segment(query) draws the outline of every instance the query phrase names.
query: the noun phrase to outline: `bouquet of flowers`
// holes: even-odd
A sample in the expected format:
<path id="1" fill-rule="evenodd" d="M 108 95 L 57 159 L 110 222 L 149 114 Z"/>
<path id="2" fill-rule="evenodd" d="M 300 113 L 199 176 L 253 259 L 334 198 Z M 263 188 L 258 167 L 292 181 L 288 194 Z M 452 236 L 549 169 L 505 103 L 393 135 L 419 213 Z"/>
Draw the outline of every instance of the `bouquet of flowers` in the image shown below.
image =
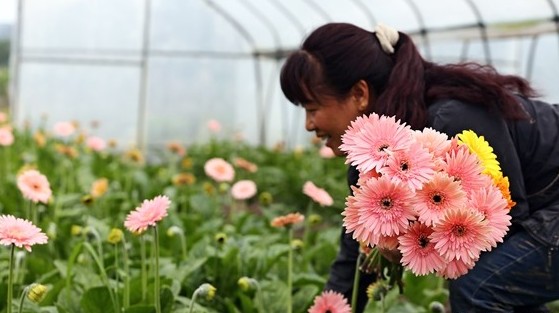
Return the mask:
<path id="1" fill-rule="evenodd" d="M 356 167 L 359 172 L 358 187 L 353 187 L 353 195 L 347 198 L 343 221 L 348 233 L 352 233 L 354 239 L 367 247 L 401 251 L 401 265 L 416 275 L 434 274 L 447 278 L 454 279 L 464 274 L 473 267 L 482 251 L 489 251 L 502 241 L 510 225 L 509 209 L 515 205 L 510 196 L 508 178 L 503 176 L 495 154 L 484 138 L 469 130 L 463 132 L 452 138 L 429 127 L 417 132 L 393 117 L 381 116 L 374 114 L 358 117 L 350 126 L 342 138 L 341 150 L 347 152 L 346 162 Z"/>

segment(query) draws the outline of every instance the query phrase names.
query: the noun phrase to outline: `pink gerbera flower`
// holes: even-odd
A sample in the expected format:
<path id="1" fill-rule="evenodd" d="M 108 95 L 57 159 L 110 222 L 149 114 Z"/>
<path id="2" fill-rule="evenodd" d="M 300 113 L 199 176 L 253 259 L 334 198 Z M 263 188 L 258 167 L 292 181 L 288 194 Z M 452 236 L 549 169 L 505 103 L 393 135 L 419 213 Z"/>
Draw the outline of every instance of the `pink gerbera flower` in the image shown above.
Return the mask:
<path id="1" fill-rule="evenodd" d="M 375 170 L 371 170 L 365 173 L 359 172 L 359 176 L 357 184 L 360 186 L 364 185 L 366 182 L 368 180 L 372 178 L 378 178 L 382 175 Z"/>
<path id="2" fill-rule="evenodd" d="M 234 199 L 240 200 L 244 200 L 248 199 L 252 197 L 256 194 L 257 190 L 257 187 L 255 183 L 251 180 L 240 180 L 233 185 L 231 189 L 231 194 Z"/>
<path id="3" fill-rule="evenodd" d="M 218 182 L 229 182 L 233 180 L 235 173 L 234 169 L 232 165 L 226 161 L 220 158 L 212 158 L 205 163 L 204 168 L 206 174 L 213 179 Z"/>
<path id="4" fill-rule="evenodd" d="M 54 134 L 60 137 L 67 137 L 71 135 L 75 132 L 75 127 L 73 123 L 64 121 L 65 122 L 59 122 L 55 124 L 54 125 Z"/>
<path id="5" fill-rule="evenodd" d="M 313 305 L 308 309 L 308 313 L 351 313 L 351 308 L 347 301 L 342 294 L 338 293 L 334 291 L 324 291 L 321 295 L 315 297 Z"/>
<path id="6" fill-rule="evenodd" d="M 444 215 L 447 210 L 456 209 L 463 207 L 467 200 L 466 193 L 463 191 L 459 182 L 455 181 L 445 173 L 441 172 L 438 172 L 434 175 L 432 180 L 424 184 L 421 190 L 417 190 L 414 200 L 414 206 L 418 214 L 418 220 L 429 226 L 436 224 Z"/>
<path id="7" fill-rule="evenodd" d="M 455 279 L 467 273 L 471 269 L 473 268 L 478 259 L 479 258 L 475 258 L 474 260 L 466 262 L 461 259 L 455 259 L 446 263 L 444 267 L 437 272 L 437 275 L 441 276 L 447 279 Z"/>
<path id="8" fill-rule="evenodd" d="M 407 184 L 410 189 L 420 189 L 423 183 L 427 182 L 433 177 L 435 170 L 432 155 L 429 151 L 417 143 L 415 143 L 410 145 L 408 149 L 396 151 L 390 154 L 389 158 L 387 159 L 386 166 L 380 169 L 381 174 L 389 176 L 392 179 Z"/>
<path id="9" fill-rule="evenodd" d="M 488 230 L 487 233 L 488 244 L 487 251 L 491 250 L 491 247 L 496 247 L 497 243 L 502 241 L 509 229 L 511 217 L 508 213 L 509 213 L 507 200 L 502 195 L 499 189 L 495 185 L 490 185 L 485 188 L 473 191 L 470 195 L 470 206 L 484 215 L 487 225 Z"/>
<path id="10" fill-rule="evenodd" d="M 433 228 L 433 232 L 430 238 L 435 244 L 435 248 L 448 262 L 458 258 L 466 263 L 470 263 L 479 256 L 480 252 L 486 248 L 487 242 L 486 234 L 487 230 L 486 223 L 482 214 L 472 209 L 465 207 L 464 208 L 451 210 L 446 211 L 444 217 Z"/>
<path id="11" fill-rule="evenodd" d="M 217 133 L 221 131 L 221 126 L 220 122 L 214 119 L 210 119 L 207 123 L 207 126 L 209 130 L 213 133 Z"/>
<path id="12" fill-rule="evenodd" d="M 31 253 L 31 246 L 38 244 L 46 244 L 49 238 L 41 230 L 41 229 L 32 224 L 30 221 L 15 217 L 11 215 L 2 215 L 0 218 L 0 244 L 8 246 L 12 244 L 20 248 L 24 248 Z"/>
<path id="13" fill-rule="evenodd" d="M 105 140 L 99 137 L 95 136 L 91 136 L 87 138 L 86 143 L 87 147 L 94 151 L 101 151 L 105 149 L 107 145 Z"/>
<path id="14" fill-rule="evenodd" d="M 1 127 L 0 130 L 0 145 L 3 146 L 9 146 L 13 144 L 14 140 L 13 132 L 11 127 L 7 126 L 8 127 Z"/>
<path id="15" fill-rule="evenodd" d="M 446 263 L 443 257 L 435 250 L 434 246 L 435 246 L 430 237 L 433 231 L 431 228 L 420 222 L 414 222 L 407 231 L 407 232 L 399 237 L 399 249 L 402 254 L 401 263 L 415 274 L 420 276 L 432 273 L 442 268 Z"/>
<path id="16" fill-rule="evenodd" d="M 343 225 L 346 229 L 346 233 L 352 233 L 352 238 L 360 242 L 362 242 L 371 246 L 378 244 L 379 240 L 379 235 L 372 233 L 369 229 L 365 227 L 363 222 L 360 217 L 360 208 L 356 204 L 356 198 L 361 192 L 361 190 L 353 186 L 351 186 L 354 195 L 346 197 L 346 207 L 342 213 L 343 219 Z"/>
<path id="17" fill-rule="evenodd" d="M 30 200 L 34 202 L 34 203 L 41 202 L 46 204 L 51 196 L 52 192 L 47 177 L 42 174 L 36 170 L 27 170 L 17 177 L 17 185 L 19 189 L 22 193 L 25 198 Z"/>
<path id="18" fill-rule="evenodd" d="M 126 218 L 124 225 L 129 231 L 136 233 L 140 233 L 146 230 L 150 226 L 154 226 L 167 215 L 167 211 L 171 203 L 171 202 L 167 196 L 158 196 L 151 200 L 144 200 L 141 206 L 136 208 L 134 211 L 130 212 Z"/>
<path id="19" fill-rule="evenodd" d="M 303 186 L 303 193 L 308 196 L 314 201 L 322 206 L 330 206 L 334 203 L 332 198 L 327 191 L 323 189 L 316 186 L 313 182 L 309 181 L 307 181 Z"/>
<path id="20" fill-rule="evenodd" d="M 379 236 L 377 242 L 376 246 L 381 249 L 392 250 L 394 250 L 398 248 L 399 244 L 398 235 L 395 235 L 391 236 Z"/>
<path id="21" fill-rule="evenodd" d="M 374 169 L 378 171 L 384 166 L 390 152 L 407 149 L 413 141 L 411 128 L 404 124 L 402 124 L 393 117 L 382 116 L 378 119 L 373 115 L 370 119 L 373 123 L 362 123 L 356 124 L 354 128 L 348 130 L 342 137 L 343 144 L 340 147 L 341 150 L 347 152 L 346 163 L 356 166 L 359 171 L 364 172 Z"/>
<path id="22" fill-rule="evenodd" d="M 446 154 L 442 169 L 456 180 L 460 182 L 464 191 L 469 194 L 473 190 L 481 188 L 487 185 L 488 176 L 484 175 L 481 175 L 483 168 L 477 156 L 471 153 L 465 145 L 460 146 L 456 146 L 456 149 L 452 149 L 449 153 Z"/>
<path id="23" fill-rule="evenodd" d="M 414 193 L 405 185 L 391 180 L 387 177 L 383 176 L 377 179 L 371 179 L 367 181 L 365 185 L 361 187 L 361 192 L 357 194 L 355 204 L 359 209 L 359 222 L 372 233 L 387 236 L 397 235 L 405 231 L 409 225 L 409 221 L 416 219 L 411 204 Z"/>
<path id="24" fill-rule="evenodd" d="M 441 158 L 447 153 L 450 148 L 451 144 L 451 140 L 448 140 L 448 135 L 439 132 L 431 128 L 425 128 L 421 131 L 415 131 L 414 136 L 415 140 L 419 143 L 437 158 Z"/>

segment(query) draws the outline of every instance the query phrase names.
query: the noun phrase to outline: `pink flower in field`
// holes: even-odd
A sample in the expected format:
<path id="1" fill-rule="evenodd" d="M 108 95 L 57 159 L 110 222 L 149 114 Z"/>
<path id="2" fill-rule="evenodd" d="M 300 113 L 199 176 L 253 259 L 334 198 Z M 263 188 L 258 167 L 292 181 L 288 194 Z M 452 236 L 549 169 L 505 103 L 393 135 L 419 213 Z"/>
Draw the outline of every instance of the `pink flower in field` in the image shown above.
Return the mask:
<path id="1" fill-rule="evenodd" d="M 0 218 L 0 244 L 8 246 L 12 244 L 20 248 L 24 248 L 31 253 L 31 246 L 38 244 L 46 244 L 49 238 L 37 227 L 29 221 L 9 215 L 2 215 Z"/>
<path id="2" fill-rule="evenodd" d="M 464 206 L 467 200 L 466 194 L 462 189 L 460 183 L 456 181 L 445 173 L 443 172 L 437 172 L 434 176 L 432 180 L 425 184 L 421 190 L 417 190 L 414 200 L 414 206 L 418 214 L 418 220 L 429 226 L 436 224 L 444 215 L 447 210 L 458 209 Z"/>
<path id="3" fill-rule="evenodd" d="M 509 213 L 507 200 L 502 195 L 501 191 L 495 185 L 490 185 L 485 188 L 473 191 L 470 195 L 470 206 L 483 214 L 487 223 L 487 237 L 489 246 L 486 250 L 490 251 L 492 247 L 496 247 L 497 243 L 502 241 L 509 229 L 511 217 L 508 213 Z"/>
<path id="4" fill-rule="evenodd" d="M 467 273 L 471 269 L 473 268 L 478 259 L 477 258 L 469 262 L 466 262 L 460 258 L 460 260 L 456 259 L 446 263 L 444 267 L 437 272 L 437 275 L 441 276 L 447 279 L 455 279 Z"/>
<path id="5" fill-rule="evenodd" d="M 255 183 L 253 181 L 249 180 L 240 180 L 233 185 L 231 189 L 231 194 L 234 199 L 241 200 L 249 199 L 255 195 L 257 191 L 257 187 Z"/>
<path id="6" fill-rule="evenodd" d="M 324 291 L 321 295 L 315 297 L 313 305 L 308 309 L 308 313 L 351 313 L 351 308 L 347 301 L 342 294 L 338 293 L 334 291 Z"/>
<path id="7" fill-rule="evenodd" d="M 477 156 L 471 153 L 465 145 L 460 146 L 456 146 L 456 149 L 452 149 L 449 153 L 446 154 L 445 159 L 442 165 L 444 171 L 454 178 L 454 180 L 460 181 L 462 187 L 468 194 L 473 190 L 482 188 L 488 184 L 488 175 L 481 175 L 483 168 Z"/>
<path id="8" fill-rule="evenodd" d="M 322 146 L 319 150 L 319 155 L 323 158 L 328 159 L 336 157 L 332 149 L 327 146 Z"/>
<path id="9" fill-rule="evenodd" d="M 12 145 L 14 141 L 14 137 L 12 132 L 12 128 L 8 126 L 6 127 L 1 127 L 0 130 L 0 145 L 3 146 L 8 146 Z"/>
<path id="10" fill-rule="evenodd" d="M 433 228 L 433 232 L 430 237 L 431 241 L 435 243 L 435 248 L 448 262 L 457 259 L 462 260 L 466 263 L 470 263 L 479 257 L 480 252 L 486 249 L 487 245 L 487 235 L 488 229 L 483 215 L 475 210 L 464 207 L 465 208 L 451 210 L 447 211 L 444 217 Z"/>
<path id="11" fill-rule="evenodd" d="M 399 249 L 402 254 L 401 264 L 410 269 L 414 274 L 420 276 L 429 274 L 439 270 L 445 266 L 445 260 L 434 248 L 434 244 L 429 237 L 433 231 L 431 228 L 420 222 L 413 223 L 405 234 L 399 237 Z"/>
<path id="12" fill-rule="evenodd" d="M 273 227 L 279 228 L 284 227 L 291 227 L 292 225 L 300 223 L 304 221 L 305 217 L 301 214 L 297 212 L 293 213 L 290 213 L 286 215 L 282 216 L 276 217 L 271 221 L 270 225 Z"/>
<path id="13" fill-rule="evenodd" d="M 17 185 L 19 189 L 22 193 L 25 198 L 30 200 L 34 202 L 34 203 L 41 202 L 46 204 L 51 196 L 52 192 L 47 177 L 42 174 L 36 170 L 28 170 L 20 174 L 17 178 Z"/>
<path id="14" fill-rule="evenodd" d="M 167 196 L 158 196 L 151 200 L 144 200 L 141 206 L 136 208 L 135 210 L 129 213 L 123 225 L 130 231 L 136 233 L 140 233 L 146 230 L 150 226 L 154 226 L 167 215 L 167 211 L 171 203 L 171 202 Z"/>
<path id="15" fill-rule="evenodd" d="M 406 231 L 410 222 L 416 219 L 411 203 L 414 193 L 405 185 L 391 180 L 387 177 L 383 176 L 377 179 L 370 179 L 360 188 L 361 192 L 355 195 L 355 204 L 358 208 L 359 219 L 359 223 L 369 231 L 375 234 L 387 236 L 398 235 Z"/>
<path id="16" fill-rule="evenodd" d="M 303 193 L 308 196 L 314 201 L 322 206 L 330 206 L 333 204 L 333 200 L 329 193 L 323 189 L 316 186 L 313 182 L 309 181 L 306 181 L 303 187 Z"/>
<path id="17" fill-rule="evenodd" d="M 204 168 L 206 174 L 213 179 L 218 182 L 229 182 L 233 180 L 235 173 L 234 169 L 232 165 L 226 161 L 220 158 L 212 158 L 205 163 Z"/>
<path id="18" fill-rule="evenodd" d="M 422 184 L 430 180 L 435 173 L 434 163 L 432 156 L 427 149 L 416 143 L 410 145 L 408 149 L 396 151 L 389 156 L 386 163 L 387 166 L 384 167 L 380 170 L 381 174 L 386 175 L 391 178 L 391 179 L 405 184 L 413 190 L 420 189 Z"/>
<path id="19" fill-rule="evenodd" d="M 99 137 L 95 136 L 91 136 L 87 138 L 86 143 L 87 147 L 88 147 L 94 151 L 101 151 L 105 149 L 107 145 L 105 140 Z"/>
<path id="20" fill-rule="evenodd" d="M 217 133 L 221 131 L 221 125 L 218 120 L 212 119 L 208 121 L 207 126 L 209 130 L 213 133 Z"/>
<path id="21" fill-rule="evenodd" d="M 378 171 L 383 167 L 391 152 L 407 149 L 413 141 L 413 132 L 409 126 L 402 124 L 393 117 L 385 117 L 387 116 L 376 117 L 374 113 L 373 116 L 368 118 L 373 122 L 367 123 L 363 122 L 355 123 L 354 127 L 350 127 L 342 137 L 343 144 L 340 146 L 340 150 L 347 152 L 346 163 L 356 166 L 359 171 L 364 172 L 374 169 Z"/>
<path id="22" fill-rule="evenodd" d="M 75 127 L 73 123 L 69 122 L 59 122 L 54 125 L 54 134 L 60 137 L 67 137 L 71 135 L 75 132 Z"/>

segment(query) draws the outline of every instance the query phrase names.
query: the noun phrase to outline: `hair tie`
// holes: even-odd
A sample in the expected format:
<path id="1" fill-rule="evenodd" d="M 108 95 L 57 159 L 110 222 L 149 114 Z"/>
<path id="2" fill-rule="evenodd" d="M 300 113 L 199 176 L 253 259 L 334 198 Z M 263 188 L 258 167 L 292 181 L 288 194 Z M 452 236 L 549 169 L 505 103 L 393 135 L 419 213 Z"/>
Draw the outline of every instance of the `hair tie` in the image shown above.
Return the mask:
<path id="1" fill-rule="evenodd" d="M 389 26 L 379 23 L 375 28 L 375 34 L 379 41 L 384 52 L 388 54 L 394 54 L 394 47 L 398 41 L 399 37 L 399 34 L 397 30 Z"/>

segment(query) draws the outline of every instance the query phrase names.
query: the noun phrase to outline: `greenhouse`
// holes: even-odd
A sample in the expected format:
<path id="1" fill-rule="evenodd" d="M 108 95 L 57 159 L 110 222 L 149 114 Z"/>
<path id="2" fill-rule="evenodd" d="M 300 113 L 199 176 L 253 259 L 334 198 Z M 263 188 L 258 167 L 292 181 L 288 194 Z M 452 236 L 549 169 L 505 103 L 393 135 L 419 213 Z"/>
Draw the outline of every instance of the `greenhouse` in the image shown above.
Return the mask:
<path id="1" fill-rule="evenodd" d="M 113 312 L 136 313 L 293 313 L 460 312 L 469 306 L 486 312 L 559 312 L 559 105 L 558 75 L 559 69 L 559 0 L 403 0 L 385 1 L 345 0 L 0 0 L 0 289 L 0 312 L 99 313 Z M 371 41 L 371 60 L 365 60 L 359 35 Z M 521 236 L 531 239 L 530 253 L 516 254 L 525 243 L 515 245 Z"/>

